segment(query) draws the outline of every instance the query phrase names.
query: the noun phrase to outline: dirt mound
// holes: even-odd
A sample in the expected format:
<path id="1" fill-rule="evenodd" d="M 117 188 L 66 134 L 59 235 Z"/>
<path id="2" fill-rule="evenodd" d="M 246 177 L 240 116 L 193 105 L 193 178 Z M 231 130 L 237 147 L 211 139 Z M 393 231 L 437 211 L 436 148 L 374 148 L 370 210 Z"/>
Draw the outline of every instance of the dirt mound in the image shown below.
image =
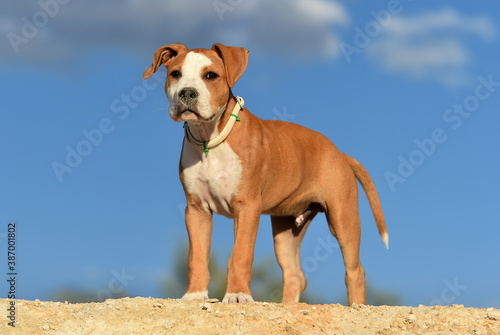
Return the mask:
<path id="1" fill-rule="evenodd" d="M 491 308 L 487 309 L 466 308 L 461 305 L 426 307 L 358 306 L 348 307 L 340 305 L 310 305 L 301 303 L 285 304 L 268 303 L 224 304 L 216 300 L 200 301 L 188 301 L 145 298 L 124 298 L 97 303 L 70 304 L 66 303 L 17 300 L 15 306 L 15 327 L 8 326 L 9 318 L 3 317 L 0 326 L 0 334 L 177 334 L 317 334 L 397 334 L 401 333 L 460 334 L 500 334 L 500 310 Z M 0 309 L 8 316 L 10 305 L 9 300 L 0 299 Z"/>

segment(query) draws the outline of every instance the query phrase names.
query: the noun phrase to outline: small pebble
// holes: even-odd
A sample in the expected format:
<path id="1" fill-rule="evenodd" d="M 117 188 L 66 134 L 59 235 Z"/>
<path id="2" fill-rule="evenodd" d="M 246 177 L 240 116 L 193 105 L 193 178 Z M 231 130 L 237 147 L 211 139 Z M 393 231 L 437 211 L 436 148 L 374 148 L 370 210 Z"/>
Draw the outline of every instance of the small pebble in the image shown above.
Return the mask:
<path id="1" fill-rule="evenodd" d="M 487 314 L 487 318 L 491 320 L 498 321 L 500 321 L 500 311 L 496 311 L 492 310 L 494 311 L 488 311 Z"/>
<path id="2" fill-rule="evenodd" d="M 205 302 L 210 303 L 215 303 L 219 302 L 219 299 L 215 298 L 213 298 L 205 300 Z"/>

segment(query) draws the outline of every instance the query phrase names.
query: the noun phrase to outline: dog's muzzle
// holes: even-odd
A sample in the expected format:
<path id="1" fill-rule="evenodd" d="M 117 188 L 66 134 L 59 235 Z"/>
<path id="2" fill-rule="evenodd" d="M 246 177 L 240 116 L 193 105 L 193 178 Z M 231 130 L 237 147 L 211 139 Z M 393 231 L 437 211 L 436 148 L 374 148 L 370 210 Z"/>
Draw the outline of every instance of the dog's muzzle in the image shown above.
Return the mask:
<path id="1" fill-rule="evenodd" d="M 199 94 L 194 88 L 189 87 L 187 88 L 183 88 L 178 94 L 178 98 L 181 103 L 187 107 L 189 107 L 194 103 L 197 101 Z"/>

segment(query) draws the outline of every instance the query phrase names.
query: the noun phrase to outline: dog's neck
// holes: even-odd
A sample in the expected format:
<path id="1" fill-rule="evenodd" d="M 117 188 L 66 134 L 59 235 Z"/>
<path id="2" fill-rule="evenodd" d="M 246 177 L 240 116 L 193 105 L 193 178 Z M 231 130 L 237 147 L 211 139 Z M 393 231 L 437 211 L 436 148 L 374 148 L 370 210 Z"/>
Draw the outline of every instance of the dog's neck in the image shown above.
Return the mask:
<path id="1" fill-rule="evenodd" d="M 211 121 L 207 122 L 188 122 L 189 130 L 192 136 L 196 139 L 202 142 L 208 142 L 213 139 L 217 137 L 222 131 L 229 120 L 231 116 L 231 112 L 234 108 L 236 103 L 235 97 L 231 94 L 226 104 L 215 116 Z"/>
<path id="2" fill-rule="evenodd" d="M 224 113 L 224 110 L 216 115 L 212 121 L 195 123 L 196 122 L 188 122 L 187 126 L 189 127 L 189 130 L 193 137 L 198 140 L 203 142 L 207 142 L 219 135 L 218 125 L 219 125 L 221 117 Z"/>

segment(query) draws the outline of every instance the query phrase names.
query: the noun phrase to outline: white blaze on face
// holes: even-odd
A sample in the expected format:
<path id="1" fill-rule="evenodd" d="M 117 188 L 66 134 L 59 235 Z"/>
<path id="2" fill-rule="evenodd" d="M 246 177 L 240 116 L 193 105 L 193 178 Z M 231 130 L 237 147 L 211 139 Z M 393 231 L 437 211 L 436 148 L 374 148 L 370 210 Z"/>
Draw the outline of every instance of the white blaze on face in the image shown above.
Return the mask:
<path id="1" fill-rule="evenodd" d="M 172 118 L 174 116 L 177 106 L 180 102 L 178 100 L 178 92 L 185 88 L 193 88 L 199 93 L 197 106 L 193 106 L 196 108 L 196 112 L 205 118 L 209 118 L 212 114 L 210 103 L 210 93 L 205 84 L 202 77 L 204 75 L 201 70 L 206 67 L 212 64 L 212 61 L 204 55 L 190 51 L 187 55 L 181 68 L 181 78 L 169 86 L 167 90 L 167 97 L 170 103 L 169 113 Z"/>

